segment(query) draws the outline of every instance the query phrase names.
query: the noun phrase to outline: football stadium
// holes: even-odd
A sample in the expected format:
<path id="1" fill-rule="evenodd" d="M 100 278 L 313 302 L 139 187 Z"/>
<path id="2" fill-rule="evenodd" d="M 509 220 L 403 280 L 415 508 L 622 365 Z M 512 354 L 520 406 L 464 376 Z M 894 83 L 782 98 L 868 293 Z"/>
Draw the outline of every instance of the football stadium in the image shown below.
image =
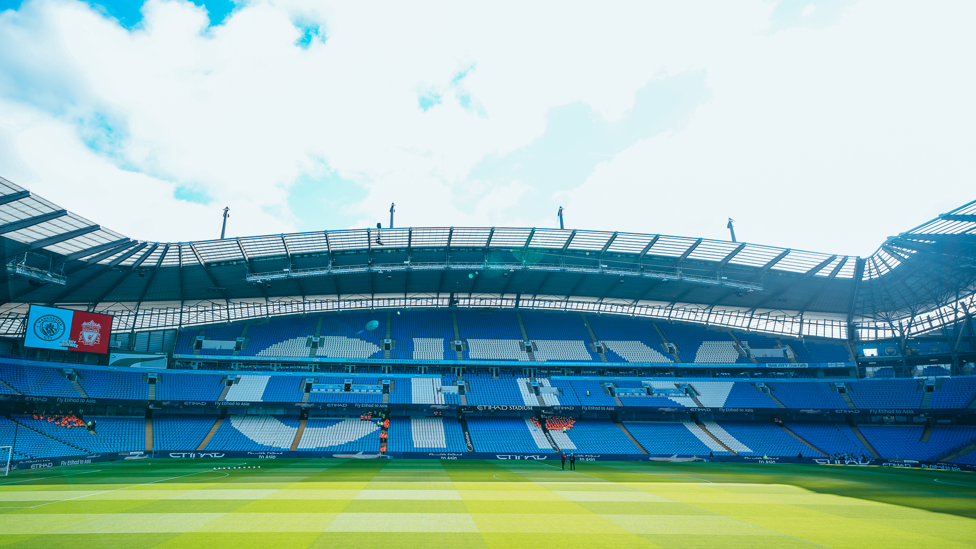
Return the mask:
<path id="1" fill-rule="evenodd" d="M 0 325 L 0 547 L 704 547 L 948 548 L 976 546 L 976 333 L 976 201 L 887 239 L 867 258 L 686 236 L 524 227 L 385 227 L 176 242 L 142 241 L 119 234 L 0 178 L 0 232 L 5 258 Z"/>

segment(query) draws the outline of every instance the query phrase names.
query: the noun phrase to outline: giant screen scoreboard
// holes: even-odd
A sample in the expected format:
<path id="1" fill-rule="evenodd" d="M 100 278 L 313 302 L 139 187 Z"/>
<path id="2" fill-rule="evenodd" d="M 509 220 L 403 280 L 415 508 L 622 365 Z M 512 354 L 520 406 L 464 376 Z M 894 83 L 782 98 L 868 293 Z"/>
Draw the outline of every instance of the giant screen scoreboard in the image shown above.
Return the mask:
<path id="1" fill-rule="evenodd" d="M 113 316 L 108 315 L 41 306 L 31 305 L 27 323 L 24 346 L 27 347 L 93 353 L 108 353 Z"/>

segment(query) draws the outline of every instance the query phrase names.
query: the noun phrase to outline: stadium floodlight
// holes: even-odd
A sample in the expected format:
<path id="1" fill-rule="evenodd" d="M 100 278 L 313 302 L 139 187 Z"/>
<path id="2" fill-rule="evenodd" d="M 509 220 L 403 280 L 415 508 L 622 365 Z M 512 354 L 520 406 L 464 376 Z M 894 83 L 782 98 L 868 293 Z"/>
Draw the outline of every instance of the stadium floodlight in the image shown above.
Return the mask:
<path id="1" fill-rule="evenodd" d="M 394 221 L 395 203 L 391 203 L 390 212 L 390 221 L 389 228 L 392 229 L 394 228 Z"/>
<path id="2" fill-rule="evenodd" d="M 730 217 L 729 216 L 728 221 L 727 228 L 730 230 L 732 243 L 733 242 L 737 242 L 734 231 L 733 222 L 735 221 Z"/>
<path id="3" fill-rule="evenodd" d="M 229 207 L 225 207 L 223 210 L 223 219 L 220 239 L 223 240 L 225 237 L 227 219 L 229 216 Z"/>
<path id="4" fill-rule="evenodd" d="M 557 215 L 559 219 L 560 227 L 561 230 L 564 229 L 563 208 L 561 205 L 558 210 Z"/>

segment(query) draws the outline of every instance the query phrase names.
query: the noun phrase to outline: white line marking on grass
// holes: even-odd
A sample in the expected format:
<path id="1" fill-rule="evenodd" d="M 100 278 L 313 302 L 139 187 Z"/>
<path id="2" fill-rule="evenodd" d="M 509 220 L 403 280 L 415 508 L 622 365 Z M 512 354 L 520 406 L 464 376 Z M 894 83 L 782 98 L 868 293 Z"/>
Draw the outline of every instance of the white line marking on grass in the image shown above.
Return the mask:
<path id="1" fill-rule="evenodd" d="M 17 483 L 54 478 L 60 478 L 76 476 L 97 472 L 99 472 L 102 470 L 95 470 L 91 471 L 87 471 L 74 474 L 70 475 L 63 475 L 47 477 L 40 477 L 27 479 L 23 479 L 15 481 L 0 483 L 0 485 L 7 485 Z"/>
<path id="2" fill-rule="evenodd" d="M 139 484 L 130 485 L 119 488 L 84 495 L 57 501 L 49 502 L 25 508 L 30 509 L 57 503 L 61 503 L 69 501 L 116 491 L 134 487 L 148 485 L 160 482 L 182 478 L 208 472 L 212 472 L 212 470 L 206 470 L 187 474 Z"/>
<path id="3" fill-rule="evenodd" d="M 934 479 L 934 482 L 938 483 L 971 488 L 976 488 L 976 485 L 968 484 L 960 484 L 943 481 L 942 481 L 938 479 Z"/>
<path id="4" fill-rule="evenodd" d="M 632 490 L 653 495 L 672 502 L 719 516 L 750 526 L 764 530 L 819 547 L 826 549 L 832 548 L 807 540 L 754 524 L 732 517 L 719 513 L 691 505 L 687 503 L 674 500 L 653 493 L 649 491 L 642 490 L 612 481 L 572 470 L 571 472 L 581 474 L 608 483 L 616 484 Z M 542 463 L 545 465 L 555 468 L 555 466 Z"/>
<path id="5" fill-rule="evenodd" d="M 230 476 L 228 472 L 216 471 L 208 471 L 211 472 L 222 473 L 224 477 L 218 477 L 203 479 L 197 479 L 185 481 L 177 481 L 177 483 L 203 482 L 216 480 Z"/>

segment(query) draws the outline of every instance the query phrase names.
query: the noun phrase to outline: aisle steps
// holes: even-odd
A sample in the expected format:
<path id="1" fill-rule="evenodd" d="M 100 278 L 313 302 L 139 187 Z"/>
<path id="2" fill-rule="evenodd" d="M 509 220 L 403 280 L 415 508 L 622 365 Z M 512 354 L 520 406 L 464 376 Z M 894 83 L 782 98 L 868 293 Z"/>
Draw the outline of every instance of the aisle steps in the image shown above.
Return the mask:
<path id="1" fill-rule="evenodd" d="M 300 419 L 298 427 L 294 438 L 290 447 L 290 451 L 297 451 L 306 426 L 307 419 L 302 418 L 304 419 Z"/>
<path id="2" fill-rule="evenodd" d="M 196 451 L 201 451 L 205 449 L 206 446 L 217 431 L 225 418 L 218 418 L 211 429 L 198 447 Z"/>
<path id="3" fill-rule="evenodd" d="M 616 422 L 615 425 L 617 425 L 636 447 L 644 454 L 649 454 L 644 448 L 632 435 L 626 428 L 625 425 L 619 422 Z"/>

